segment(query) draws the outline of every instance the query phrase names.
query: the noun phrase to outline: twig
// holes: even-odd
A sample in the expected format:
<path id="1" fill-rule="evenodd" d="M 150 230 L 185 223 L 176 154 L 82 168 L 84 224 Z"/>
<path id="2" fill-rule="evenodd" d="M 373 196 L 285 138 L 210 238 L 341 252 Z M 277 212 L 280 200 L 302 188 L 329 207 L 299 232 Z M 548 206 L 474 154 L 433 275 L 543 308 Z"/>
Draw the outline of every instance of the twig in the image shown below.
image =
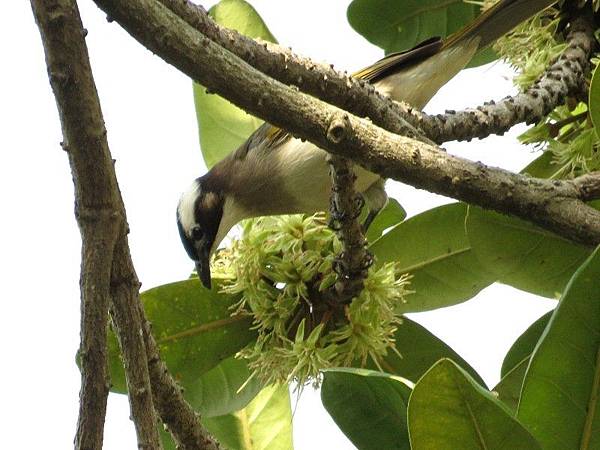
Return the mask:
<path id="1" fill-rule="evenodd" d="M 441 149 L 401 136 L 394 135 L 373 125 L 370 121 L 348 114 L 347 135 L 337 144 L 326 137 L 333 118 L 345 113 L 339 109 L 300 92 L 271 79 L 188 26 L 163 5 L 152 0 L 96 0 L 94 1 L 146 47 L 191 77 L 245 110 L 312 142 L 331 153 L 348 158 L 385 178 L 390 178 L 424 189 L 527 220 L 571 240 L 591 246 L 600 243 L 600 212 L 584 204 L 580 199 L 580 191 L 568 182 L 537 179 L 486 166 L 447 154 Z"/>
<path id="2" fill-rule="evenodd" d="M 129 251 L 125 229 L 116 244 L 112 265 L 111 278 L 111 313 L 118 337 L 126 375 L 128 393 L 132 416 L 136 427 L 138 442 L 138 448 L 152 450 L 162 448 L 157 428 L 159 424 L 156 414 L 149 371 L 148 354 L 143 335 L 143 316 L 139 307 L 140 302 L 139 293 L 140 284 L 132 264 L 129 264 Z"/>
<path id="3" fill-rule="evenodd" d="M 335 286 L 336 298 L 339 303 L 349 303 L 355 297 L 359 295 L 364 286 L 364 282 L 373 259 L 366 247 L 367 243 L 363 233 L 359 218 L 364 200 L 354 191 L 354 182 L 356 178 L 352 166 L 352 162 L 344 158 L 333 155 L 328 155 L 332 182 L 331 203 L 331 218 L 333 227 L 337 232 L 342 244 L 342 251 L 335 262 L 335 270 L 338 276 Z M 343 115 L 332 121 L 332 125 L 329 130 L 329 139 L 334 140 L 341 140 L 346 132 L 347 120 Z"/>
<path id="4" fill-rule="evenodd" d="M 559 105 L 564 104 L 568 97 L 585 92 L 584 74 L 589 70 L 589 58 L 595 43 L 594 30 L 587 17 L 579 17 L 570 23 L 567 39 L 568 46 L 558 59 L 548 68 L 540 79 L 528 90 L 513 97 L 508 97 L 497 103 L 492 101 L 483 106 L 458 112 L 450 111 L 443 115 L 430 116 L 417 112 L 413 113 L 422 119 L 417 124 L 427 136 L 438 143 L 454 140 L 470 140 L 475 137 L 484 138 L 492 134 L 502 134 L 516 124 L 523 122 L 530 124 L 537 122 L 543 118 Z"/>
<path id="5" fill-rule="evenodd" d="M 553 123 L 547 124 L 550 136 L 554 137 L 558 136 L 561 129 L 565 126 L 575 122 L 580 122 L 589 116 L 589 111 L 585 111 L 576 115 L 572 115 L 566 118 Z"/>
<path id="6" fill-rule="evenodd" d="M 164 423 L 175 439 L 178 444 L 178 448 L 182 450 L 220 450 L 220 446 L 200 425 L 199 417 L 183 397 L 182 390 L 170 375 L 164 362 L 160 359 L 157 345 L 151 332 L 150 325 L 147 320 L 144 320 L 143 332 L 149 359 L 150 378 L 152 382 L 155 405 Z"/>
<path id="7" fill-rule="evenodd" d="M 77 449 L 102 449 L 107 396 L 109 389 L 107 362 L 107 325 L 110 290 L 110 272 L 114 246 L 123 223 L 115 190 L 116 181 L 112 176 L 98 177 L 94 173 L 112 173 L 112 165 L 100 105 L 90 67 L 77 5 L 72 1 L 31 0 L 31 4 L 44 47 L 50 82 L 56 99 L 61 121 L 63 136 L 62 146 L 67 152 L 72 170 L 75 188 L 76 206 L 75 212 L 82 239 L 82 259 L 80 283 L 81 295 L 81 338 L 79 354 L 81 363 L 81 383 L 79 413 L 75 443 Z"/>

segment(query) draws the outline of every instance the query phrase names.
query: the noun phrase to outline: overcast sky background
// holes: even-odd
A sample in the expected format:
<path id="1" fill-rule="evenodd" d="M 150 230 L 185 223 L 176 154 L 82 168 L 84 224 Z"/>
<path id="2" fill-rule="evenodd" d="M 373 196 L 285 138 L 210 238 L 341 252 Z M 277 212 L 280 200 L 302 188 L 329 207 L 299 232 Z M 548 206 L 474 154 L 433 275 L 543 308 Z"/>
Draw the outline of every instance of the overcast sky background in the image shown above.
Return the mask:
<path id="1" fill-rule="evenodd" d="M 61 133 L 55 104 L 48 82 L 40 38 L 28 1 L 3 2 L 3 25 L 0 29 L 3 56 L 0 89 L 0 126 L 4 158 L 0 167 L 0 184 L 3 210 L 0 240 L 3 288 L 3 309 L 0 319 L 1 366 L 0 385 L 3 444 L 6 448 L 67 448 L 72 445 L 77 415 L 79 373 L 74 362 L 79 340 L 79 278 L 80 238 L 73 214 L 73 188 L 66 154 L 60 149 Z M 192 267 L 181 246 L 175 224 L 175 206 L 182 190 L 205 170 L 198 145 L 191 81 L 135 42 L 115 23 L 109 24 L 91 0 L 80 0 L 80 11 L 88 33 L 87 42 L 108 131 L 108 137 L 131 227 L 130 243 L 136 270 L 145 288 L 185 278 Z M 513 341 L 532 322 L 555 304 L 501 285 L 493 285 L 471 301 L 458 306 L 411 316 L 452 346 L 493 386 L 498 380 L 501 360 Z M 348 1 L 295 1 L 251 0 L 279 42 L 315 59 L 334 63 L 337 68 L 354 70 L 378 60 L 383 53 L 352 30 L 344 17 Z M 498 63 L 463 72 L 442 90 L 426 110 L 435 112 L 477 105 L 488 99 L 499 99 L 513 91 L 510 68 Z M 329 448 L 344 449 L 354 448 L 340 433 L 320 405 L 319 395 L 306 388 L 294 414 L 294 437 L 296 450 Z M 517 144 L 518 131 L 477 142 L 446 145 L 449 151 L 485 163 L 519 171 L 537 155 Z M 110 395 L 104 448 L 111 450 L 137 448 L 125 396 Z M 412 215 L 451 200 L 388 182 L 388 190 Z"/>

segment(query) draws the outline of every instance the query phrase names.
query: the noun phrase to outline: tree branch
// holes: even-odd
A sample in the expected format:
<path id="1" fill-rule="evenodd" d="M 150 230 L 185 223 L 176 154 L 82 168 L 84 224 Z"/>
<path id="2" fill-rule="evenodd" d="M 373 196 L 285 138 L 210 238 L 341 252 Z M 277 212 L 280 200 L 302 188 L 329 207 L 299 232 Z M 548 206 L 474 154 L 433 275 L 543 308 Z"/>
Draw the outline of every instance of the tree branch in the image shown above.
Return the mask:
<path id="1" fill-rule="evenodd" d="M 454 140 L 468 140 L 487 137 L 491 134 L 502 134 L 520 122 L 533 123 L 539 121 L 557 106 L 564 103 L 568 95 L 580 93 L 582 87 L 581 75 L 589 66 L 589 57 L 595 41 L 593 29 L 586 20 L 575 22 L 567 39 L 569 46 L 560 58 L 549 68 L 535 85 L 526 92 L 513 97 L 507 97 L 498 104 L 492 101 L 482 106 L 458 112 L 449 111 L 445 114 L 429 115 L 416 110 L 404 103 L 395 102 L 379 93 L 369 84 L 336 71 L 331 65 L 316 63 L 276 44 L 256 41 L 233 30 L 221 27 L 213 21 L 202 7 L 187 0 L 158 0 L 191 26 L 213 41 L 242 59 L 263 73 L 285 84 L 296 86 L 302 91 L 361 117 L 368 117 L 377 125 L 393 133 L 421 140 L 428 143 L 434 141 L 439 144 Z"/>
<path id="2" fill-rule="evenodd" d="M 54 1 L 32 0 L 31 5 L 43 42 L 50 83 L 57 101 L 63 133 L 62 147 L 67 152 L 72 170 L 76 199 L 75 212 L 82 239 L 82 260 L 80 280 L 81 300 L 81 331 L 79 356 L 81 363 L 81 383 L 79 413 L 75 443 L 77 449 L 102 449 L 106 405 L 109 388 L 107 364 L 107 325 L 110 290 L 110 270 L 114 246 L 123 221 L 115 194 L 115 179 L 109 176 L 99 177 L 89 175 L 94 173 L 111 174 L 112 167 L 100 105 L 89 65 L 87 50 L 82 34 L 82 26 L 76 4 L 69 1 Z"/>
<path id="3" fill-rule="evenodd" d="M 217 442 L 213 440 L 200 424 L 199 417 L 183 397 L 182 390 L 169 373 L 165 364 L 160 358 L 157 344 L 152 334 L 149 322 L 144 320 L 143 332 L 149 359 L 150 378 L 152 382 L 155 405 L 163 421 L 178 443 L 178 449 L 185 450 L 217 450 L 221 448 Z"/>
<path id="4" fill-rule="evenodd" d="M 211 440 L 202 428 L 193 410 L 186 402 L 159 357 L 156 344 L 149 333 L 139 297 L 139 285 L 128 249 L 125 211 L 107 141 L 100 105 L 92 75 L 81 21 L 75 0 L 30 0 L 42 36 L 51 84 L 57 100 L 64 137 L 63 147 L 68 153 L 75 186 L 76 213 L 83 240 L 81 285 L 82 297 L 81 348 L 82 384 L 76 445 L 77 449 L 100 449 L 102 445 L 108 383 L 106 344 L 109 299 L 112 304 L 112 313 L 119 337 L 125 365 L 133 419 L 135 423 L 139 448 L 161 449 L 152 395 L 164 420 L 184 449 L 217 449 L 218 445 Z M 150 377 L 155 386 L 151 390 Z"/>
<path id="5" fill-rule="evenodd" d="M 146 47 L 191 77 L 245 110 L 312 142 L 331 153 L 349 158 L 375 173 L 424 189 L 528 220 L 573 241 L 592 246 L 600 243 L 600 212 L 581 202 L 580 191 L 569 182 L 536 179 L 487 166 L 449 155 L 439 148 L 395 135 L 375 126 L 367 120 L 348 114 L 348 131 L 340 143 L 329 140 L 328 133 L 332 119 L 339 116 L 343 111 L 273 80 L 250 66 L 190 27 L 161 4 L 151 0 L 96 0 L 94 1 Z"/>
<path id="6" fill-rule="evenodd" d="M 352 299 L 359 295 L 364 286 L 364 280 L 367 276 L 369 268 L 372 262 L 372 257 L 367 249 L 367 242 L 363 234 L 359 219 L 364 199 L 354 191 L 354 184 L 356 177 L 353 170 L 353 163 L 345 158 L 333 155 L 328 155 L 332 183 L 331 202 L 331 218 L 332 226 L 336 230 L 342 245 L 342 252 L 336 259 L 334 266 L 338 279 L 335 285 L 337 303 L 350 303 Z M 329 130 L 329 138 L 335 140 L 341 140 L 346 131 L 346 117 L 343 115 L 334 120 Z"/>
<path id="7" fill-rule="evenodd" d="M 380 93 L 369 83 L 353 78 L 347 74 L 336 71 L 333 66 L 315 62 L 307 58 L 294 54 L 291 50 L 270 42 L 259 42 L 230 29 L 222 27 L 211 19 L 203 7 L 188 0 L 158 0 L 189 25 L 213 41 L 242 59 L 263 73 L 287 85 L 296 86 L 302 91 L 312 95 L 361 117 L 368 117 L 376 124 L 394 133 L 421 139 L 431 143 L 421 132 L 408 122 L 418 123 L 421 119 L 407 112 L 407 107 L 393 101 Z"/>
<path id="8" fill-rule="evenodd" d="M 132 416 L 136 427 L 138 442 L 138 448 L 152 450 L 162 448 L 157 426 L 159 425 L 153 401 L 153 391 L 149 373 L 148 354 L 143 335 L 143 319 L 140 305 L 139 292 L 140 284 L 132 264 L 127 261 L 130 257 L 127 239 L 127 231 L 123 230 L 116 244 L 111 273 L 111 313 L 119 341 L 125 369 L 128 393 Z M 124 205 L 121 213 L 125 216 Z"/>
<path id="9" fill-rule="evenodd" d="M 492 134 L 503 134 L 513 126 L 522 122 L 530 124 L 540 121 L 556 107 L 565 103 L 568 97 L 586 92 L 584 75 L 590 66 L 589 60 L 592 50 L 595 45 L 594 30 L 590 22 L 582 16 L 571 22 L 567 37 L 568 46 L 558 59 L 547 69 L 542 77 L 528 90 L 513 97 L 507 97 L 498 103 L 490 102 L 483 106 L 458 112 L 449 111 L 445 114 L 432 116 L 415 111 L 413 113 L 420 121 L 412 122 L 419 126 L 428 137 L 438 143 L 454 140 L 470 140 L 475 137 L 482 139 Z"/>

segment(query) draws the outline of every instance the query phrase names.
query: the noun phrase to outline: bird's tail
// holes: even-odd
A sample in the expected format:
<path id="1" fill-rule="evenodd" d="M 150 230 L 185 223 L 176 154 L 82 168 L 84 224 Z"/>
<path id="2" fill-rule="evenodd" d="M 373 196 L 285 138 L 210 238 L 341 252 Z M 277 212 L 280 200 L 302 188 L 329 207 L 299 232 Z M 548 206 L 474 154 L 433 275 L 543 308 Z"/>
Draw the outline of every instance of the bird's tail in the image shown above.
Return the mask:
<path id="1" fill-rule="evenodd" d="M 444 42 L 443 48 L 453 47 L 469 41 L 475 38 L 479 38 L 478 46 L 478 50 L 485 48 L 524 21 L 553 4 L 557 0 L 500 0 L 500 1 L 480 15 L 470 24 L 457 32 L 449 36 Z"/>

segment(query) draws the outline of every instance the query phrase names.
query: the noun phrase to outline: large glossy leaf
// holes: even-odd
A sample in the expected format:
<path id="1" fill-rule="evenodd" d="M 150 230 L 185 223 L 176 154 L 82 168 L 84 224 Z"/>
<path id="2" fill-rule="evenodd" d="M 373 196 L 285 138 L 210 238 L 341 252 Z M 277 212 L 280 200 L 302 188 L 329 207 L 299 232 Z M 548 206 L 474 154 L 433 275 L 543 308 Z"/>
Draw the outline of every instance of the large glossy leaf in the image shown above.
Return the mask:
<path id="1" fill-rule="evenodd" d="M 503 376 L 499 383 L 491 390 L 497 395 L 499 400 L 503 402 L 507 406 L 516 414 L 521 392 L 523 382 L 529 362 L 530 358 L 528 355 Z"/>
<path id="2" fill-rule="evenodd" d="M 600 250 L 597 249 L 575 274 L 566 289 L 539 343 L 534 352 L 525 377 L 521 399 L 518 410 L 518 417 L 531 431 L 547 450 L 600 450 Z"/>
<path id="3" fill-rule="evenodd" d="M 255 337 L 255 332 L 250 330 L 251 322 L 249 318 L 240 316 L 232 317 L 230 307 L 238 301 L 237 297 L 217 293 L 218 285 L 212 291 L 204 288 L 197 279 L 189 279 L 154 288 L 142 293 L 141 297 L 146 315 L 152 325 L 152 331 L 158 343 L 161 356 L 174 376 L 183 383 L 193 382 L 201 375 L 241 349 Z M 124 376 L 116 339 L 111 332 L 109 349 L 112 389 L 117 392 L 125 392 Z"/>
<path id="4" fill-rule="evenodd" d="M 527 330 L 517 338 L 507 353 L 503 361 L 501 371 L 501 376 L 504 377 L 525 359 L 530 357 L 552 315 L 552 310 L 542 316 L 529 326 Z"/>
<path id="5" fill-rule="evenodd" d="M 394 334 L 395 346 L 398 353 L 389 350 L 387 355 L 380 363 L 382 369 L 391 374 L 405 378 L 415 382 L 440 359 L 447 358 L 453 360 L 475 378 L 478 383 L 485 384 L 477 372 L 458 354 L 444 342 L 418 323 L 404 317 L 402 323 Z M 373 364 L 369 368 L 374 369 L 377 367 Z"/>
<path id="6" fill-rule="evenodd" d="M 361 450 L 410 450 L 407 426 L 407 406 L 412 387 L 410 382 L 395 376 L 365 369 L 331 369 L 324 372 L 324 379 L 321 390 L 321 396 L 323 404 L 336 423 L 348 438 Z"/>
<path id="7" fill-rule="evenodd" d="M 589 104 L 590 115 L 592 119 L 593 124 L 599 137 L 600 137 L 600 65 L 595 68 L 590 87 L 588 106 Z"/>
<path id="8" fill-rule="evenodd" d="M 373 242 L 380 237 L 381 237 L 385 230 L 403 221 L 406 217 L 406 212 L 397 200 L 390 198 L 387 204 L 378 214 L 370 225 L 366 234 L 367 242 Z"/>
<path id="9" fill-rule="evenodd" d="M 205 88 L 194 82 L 194 98 L 199 128 L 200 145 L 207 167 L 211 167 L 231 151 L 236 149 L 263 122 L 248 114 L 217 95 L 207 94 Z M 245 35 L 269 41 L 277 42 L 254 8 L 248 3 L 243 0 L 223 0 L 208 11 L 219 24 L 234 29 Z"/>
<path id="10" fill-rule="evenodd" d="M 485 269 L 495 273 L 499 281 L 525 291 L 552 298 L 557 298 L 563 290 L 573 273 L 590 254 L 590 250 L 533 225 L 525 221 L 475 207 L 470 207 L 466 225 L 468 237 L 475 254 Z"/>
<path id="11" fill-rule="evenodd" d="M 407 303 L 398 307 L 398 312 L 413 312 L 430 310 L 459 303 L 471 298 L 482 289 L 495 281 L 495 277 L 482 269 L 481 265 L 474 255 L 465 233 L 464 224 L 467 209 L 465 204 L 457 203 L 435 208 L 413 217 L 401 223 L 371 245 L 370 249 L 376 257 L 378 262 L 398 261 L 401 271 L 412 274 L 411 287 L 416 293 L 407 296 Z"/>
<path id="12" fill-rule="evenodd" d="M 228 450 L 289 450 L 293 449 L 292 440 L 292 416 L 288 385 L 266 387 L 244 409 L 228 415 L 202 419 L 203 423 L 212 435 Z"/>
<path id="13" fill-rule="evenodd" d="M 510 410 L 491 393 L 480 386 L 463 370 L 450 360 L 442 360 L 423 376 L 414 389 L 409 402 L 408 415 L 409 431 L 412 450 L 482 450 L 534 450 L 542 449 L 531 435 L 511 414 Z"/>
<path id="14" fill-rule="evenodd" d="M 211 417 L 225 415 L 243 409 L 259 393 L 263 386 L 255 377 L 251 377 L 252 373 L 248 367 L 246 361 L 231 356 L 195 380 L 184 384 L 184 397 L 202 417 Z"/>
<path id="15" fill-rule="evenodd" d="M 251 374 L 245 361 L 230 357 L 201 376 L 196 381 L 183 384 L 183 392 L 186 399 L 194 409 L 204 418 L 226 415 L 245 408 L 248 404 L 261 391 L 261 383 L 254 378 L 247 381 Z M 175 444 L 170 434 L 161 428 L 161 438 L 164 450 L 175 449 Z"/>
<path id="16" fill-rule="evenodd" d="M 349 22 L 354 29 L 372 43 L 382 48 L 388 53 L 406 50 L 427 39 L 436 36 L 446 37 L 471 22 L 479 15 L 481 6 L 461 0 L 354 0 L 348 7 L 347 15 Z M 472 65 L 482 64 L 495 59 L 494 52 L 487 50 L 477 55 Z"/>

